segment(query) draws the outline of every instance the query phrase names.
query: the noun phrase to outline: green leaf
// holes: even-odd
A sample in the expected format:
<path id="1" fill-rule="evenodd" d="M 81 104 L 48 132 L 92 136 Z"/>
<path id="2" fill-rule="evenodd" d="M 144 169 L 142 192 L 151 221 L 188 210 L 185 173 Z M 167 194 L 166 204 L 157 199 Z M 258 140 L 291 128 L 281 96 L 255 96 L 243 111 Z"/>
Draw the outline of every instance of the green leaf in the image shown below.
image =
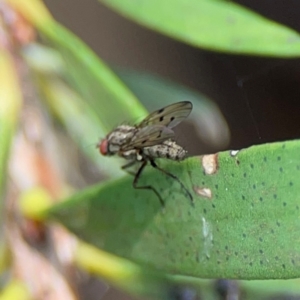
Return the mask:
<path id="1" fill-rule="evenodd" d="M 165 1 L 155 0 L 99 0 L 103 3 L 125 16 L 144 26 L 162 33 L 190 45 L 216 51 L 222 51 L 232 53 L 242 54 L 263 55 L 279 57 L 296 57 L 300 55 L 300 41 L 299 34 L 295 31 L 285 26 L 278 24 L 263 17 L 241 6 L 230 1 L 196 0 L 169 0 Z"/>
<path id="2" fill-rule="evenodd" d="M 67 201 L 49 209 L 48 216 L 58 221 L 87 241 L 107 251 L 141 264 L 157 268 L 167 273 L 207 278 L 268 279 L 284 279 L 300 277 L 300 243 L 299 236 L 300 224 L 299 220 L 300 210 L 300 140 L 249 147 L 239 152 L 221 152 L 215 155 L 191 158 L 179 163 L 162 160 L 157 162 L 160 166 L 178 177 L 193 194 L 194 206 L 176 181 L 152 168 L 143 174 L 139 184 L 155 186 L 165 201 L 166 207 L 162 208 L 156 196 L 150 190 L 136 190 L 132 188 L 132 178 L 128 176 L 118 180 L 95 186 L 76 194 Z"/>
<path id="3" fill-rule="evenodd" d="M 134 96 L 101 59 L 94 54 L 83 42 L 70 32 L 54 21 L 52 22 L 47 22 L 46 26 L 41 26 L 39 29 L 48 42 L 60 53 L 65 64 L 65 74 L 75 91 L 88 103 L 98 116 L 103 130 L 109 131 L 114 127 L 122 122 L 130 120 L 134 120 L 139 117 L 147 115 L 147 112 Z"/>
<path id="4" fill-rule="evenodd" d="M 10 0 L 18 11 L 21 11 L 23 16 L 34 26 L 35 26 L 44 39 L 54 47 L 60 54 L 65 64 L 64 75 L 66 76 L 73 87 L 85 101 L 89 103 L 98 116 L 102 124 L 102 129 L 108 131 L 123 121 L 132 120 L 147 114 L 147 112 L 134 96 L 101 59 L 96 56 L 94 52 L 77 37 L 54 20 L 49 13 L 43 3 L 37 0 L 19 1 L 21 0 Z"/>
<path id="5" fill-rule="evenodd" d="M 20 88 L 17 74 L 15 69 L 13 60 L 11 56 L 8 52 L 4 50 L 0 50 L 0 197 L 3 196 L 4 191 L 3 190 L 6 180 L 8 176 L 6 170 L 8 162 L 10 149 L 14 134 L 17 124 L 22 98 L 22 94 Z M 2 203 L 1 206 L 1 210 L 2 210 Z"/>

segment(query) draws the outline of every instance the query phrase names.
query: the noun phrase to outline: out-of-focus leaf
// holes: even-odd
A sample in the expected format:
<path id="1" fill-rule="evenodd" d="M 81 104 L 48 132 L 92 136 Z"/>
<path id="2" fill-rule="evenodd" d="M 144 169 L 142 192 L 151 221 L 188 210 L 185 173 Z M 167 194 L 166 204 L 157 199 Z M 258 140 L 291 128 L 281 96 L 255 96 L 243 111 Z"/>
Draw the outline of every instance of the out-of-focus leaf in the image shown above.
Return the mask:
<path id="1" fill-rule="evenodd" d="M 125 121 L 132 120 L 147 114 L 147 112 L 134 96 L 99 57 L 77 37 L 54 20 L 51 17 L 44 6 L 36 4 L 36 0 L 29 0 L 25 1 L 15 0 L 6 0 L 12 3 L 21 12 L 24 17 L 36 27 L 46 41 L 54 47 L 60 54 L 65 64 L 65 71 L 64 75 L 68 78 L 69 82 L 85 101 L 88 103 L 98 116 L 103 130 L 108 131 L 117 125 Z M 44 18 L 36 18 L 40 11 Z M 36 9 L 32 9 L 36 6 Z"/>
<path id="2" fill-rule="evenodd" d="M 0 52 L 0 195 L 4 194 L 3 193 L 3 186 L 5 182 L 7 175 L 6 170 L 10 148 L 16 125 L 21 105 L 22 97 L 17 75 L 14 68 L 14 63 L 9 53 L 2 49 Z"/>
<path id="3" fill-rule="evenodd" d="M 51 15 L 48 11 L 43 2 L 39 0 L 30 0 L 26 1 L 20 0 L 6 0 L 4 1 L 10 4 L 23 16 L 36 26 L 46 26 L 47 23 L 52 21 L 53 20 Z"/>
<path id="4" fill-rule="evenodd" d="M 110 130 L 121 123 L 128 120 L 133 120 L 139 117 L 147 114 L 147 112 L 132 94 L 103 62 L 86 46 L 75 36 L 57 23 L 53 22 L 45 28 L 43 26 L 40 30 L 46 38 L 62 56 L 66 64 L 67 76 L 75 90 L 77 90 L 82 98 L 90 105 L 97 115 L 102 124 L 102 128 L 106 131 Z"/>
<path id="5" fill-rule="evenodd" d="M 32 299 L 28 290 L 25 284 L 22 282 L 18 280 L 13 280 L 1 291 L 0 296 L 0 300 L 13 300 L 11 299 L 18 300 L 28 300 Z"/>
<path id="6" fill-rule="evenodd" d="M 155 0 L 99 0 L 126 17 L 131 19 L 142 25 L 194 46 L 216 51 L 220 51 L 243 54 L 262 55 L 282 57 L 296 57 L 300 55 L 300 37 L 298 33 L 291 29 L 267 19 L 231 1 L 200 0 L 169 0 L 165 1 Z"/>
<path id="7" fill-rule="evenodd" d="M 120 165 L 116 159 L 108 159 L 107 157 L 103 157 L 96 148 L 97 143 L 99 142 L 99 138 L 103 138 L 108 133 L 103 130 L 103 127 L 98 117 L 88 104 L 85 102 L 61 80 L 45 76 L 40 78 L 41 87 L 48 104 L 56 115 L 64 125 L 72 137 L 81 148 L 81 149 L 98 166 L 101 172 L 112 177 L 119 177 L 125 173 L 120 170 Z"/>
<path id="8" fill-rule="evenodd" d="M 166 277 L 152 270 L 143 269 L 142 267 L 127 260 L 108 253 L 84 243 L 80 243 L 77 248 L 75 254 L 75 262 L 90 273 L 95 274 L 106 280 L 110 283 L 132 294 L 141 295 L 151 297 L 151 299 L 166 299 L 167 289 L 167 282 Z"/>
<path id="9" fill-rule="evenodd" d="M 158 161 L 159 165 L 178 177 L 193 194 L 194 206 L 175 180 L 165 176 L 155 169 L 150 169 L 142 175 L 140 185 L 152 185 L 157 189 L 165 201 L 167 207 L 163 209 L 154 193 L 148 190 L 136 190 L 132 188 L 132 177 L 128 177 L 93 187 L 73 196 L 70 200 L 54 207 L 49 212 L 49 217 L 57 220 L 87 241 L 107 251 L 139 263 L 160 269 L 167 273 L 195 276 L 205 278 L 274 279 L 286 279 L 300 276 L 300 242 L 298 233 L 300 229 L 299 215 L 300 183 L 298 179 L 300 174 L 300 141 L 295 141 L 254 146 L 241 151 L 221 152 L 215 155 L 191 158 L 180 163 L 174 162 Z"/>
<path id="10" fill-rule="evenodd" d="M 228 126 L 222 114 L 216 104 L 215 104 L 207 97 L 191 89 L 177 83 L 172 82 L 161 77 L 137 71 L 121 69 L 115 69 L 116 72 L 122 80 L 133 92 L 141 101 L 150 112 L 175 102 L 186 100 L 193 102 L 193 110 L 187 121 L 192 121 L 196 124 L 195 128 L 200 138 L 205 142 L 216 147 L 224 147 L 228 145 L 230 138 L 230 134 Z"/>
<path id="11" fill-rule="evenodd" d="M 52 197 L 51 196 L 47 190 L 41 187 L 36 187 L 31 189 L 30 189 L 25 192 L 21 194 L 19 201 L 20 209 L 22 213 L 26 218 L 38 220 L 43 220 L 43 212 L 52 205 L 53 201 Z"/>

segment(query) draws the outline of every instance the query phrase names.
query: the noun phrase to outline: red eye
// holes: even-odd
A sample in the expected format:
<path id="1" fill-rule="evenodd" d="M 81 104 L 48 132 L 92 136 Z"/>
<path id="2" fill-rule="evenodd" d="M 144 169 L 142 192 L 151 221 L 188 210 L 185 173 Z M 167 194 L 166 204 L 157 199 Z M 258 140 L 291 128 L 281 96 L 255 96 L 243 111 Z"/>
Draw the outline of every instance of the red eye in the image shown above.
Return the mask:
<path id="1" fill-rule="evenodd" d="M 103 155 L 107 155 L 108 149 L 108 143 L 107 139 L 103 139 L 105 140 L 102 140 L 99 146 L 100 153 Z"/>

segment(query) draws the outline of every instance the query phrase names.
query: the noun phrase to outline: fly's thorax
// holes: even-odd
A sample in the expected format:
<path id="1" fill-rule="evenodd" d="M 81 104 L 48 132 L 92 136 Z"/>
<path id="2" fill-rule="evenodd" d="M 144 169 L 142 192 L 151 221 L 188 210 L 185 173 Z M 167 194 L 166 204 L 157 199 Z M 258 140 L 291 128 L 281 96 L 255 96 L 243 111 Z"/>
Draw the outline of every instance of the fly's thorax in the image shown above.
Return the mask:
<path id="1" fill-rule="evenodd" d="M 124 125 L 120 125 L 109 134 L 108 134 L 106 138 L 107 140 L 108 150 L 108 154 L 112 155 L 118 153 L 122 147 L 123 146 L 129 143 L 136 132 L 136 128 L 132 126 Z"/>
<path id="2" fill-rule="evenodd" d="M 187 151 L 182 147 L 175 142 L 171 140 L 167 140 L 162 143 L 163 144 L 156 145 L 149 147 L 145 147 L 143 150 L 143 154 L 149 157 L 150 158 L 165 158 L 173 160 L 179 161 L 183 160 L 186 156 L 187 155 Z"/>
<path id="3" fill-rule="evenodd" d="M 130 150 L 122 152 L 121 156 L 125 159 L 128 160 L 137 160 L 137 152 L 134 148 L 133 150 Z"/>

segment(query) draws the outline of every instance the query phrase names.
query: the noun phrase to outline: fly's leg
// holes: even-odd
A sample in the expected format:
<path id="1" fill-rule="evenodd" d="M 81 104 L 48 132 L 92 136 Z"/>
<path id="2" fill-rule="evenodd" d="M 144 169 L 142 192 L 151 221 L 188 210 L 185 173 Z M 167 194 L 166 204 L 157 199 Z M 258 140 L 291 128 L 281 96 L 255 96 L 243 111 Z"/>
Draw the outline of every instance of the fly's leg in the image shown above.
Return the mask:
<path id="1" fill-rule="evenodd" d="M 159 199 L 160 202 L 163 208 L 165 206 L 164 202 L 160 195 L 155 188 L 149 185 L 145 186 L 137 186 L 138 181 L 143 170 L 147 164 L 147 160 L 144 160 L 142 163 L 142 164 L 139 169 L 135 175 L 135 177 L 133 183 L 133 187 L 136 189 L 146 189 L 151 190 L 156 194 Z"/>
<path id="2" fill-rule="evenodd" d="M 180 181 L 178 177 L 161 168 L 156 164 L 154 160 L 150 160 L 151 166 L 159 170 L 166 175 L 167 175 L 176 180 L 181 186 L 183 188 L 190 199 L 192 203 L 192 205 L 194 205 L 193 198 L 191 194 L 181 181 Z"/>
<path id="3" fill-rule="evenodd" d="M 136 174 L 135 172 L 128 170 L 127 169 L 135 164 L 136 162 L 137 161 L 133 160 L 121 167 L 121 169 L 125 171 L 129 174 L 133 176 L 137 175 Z"/>

